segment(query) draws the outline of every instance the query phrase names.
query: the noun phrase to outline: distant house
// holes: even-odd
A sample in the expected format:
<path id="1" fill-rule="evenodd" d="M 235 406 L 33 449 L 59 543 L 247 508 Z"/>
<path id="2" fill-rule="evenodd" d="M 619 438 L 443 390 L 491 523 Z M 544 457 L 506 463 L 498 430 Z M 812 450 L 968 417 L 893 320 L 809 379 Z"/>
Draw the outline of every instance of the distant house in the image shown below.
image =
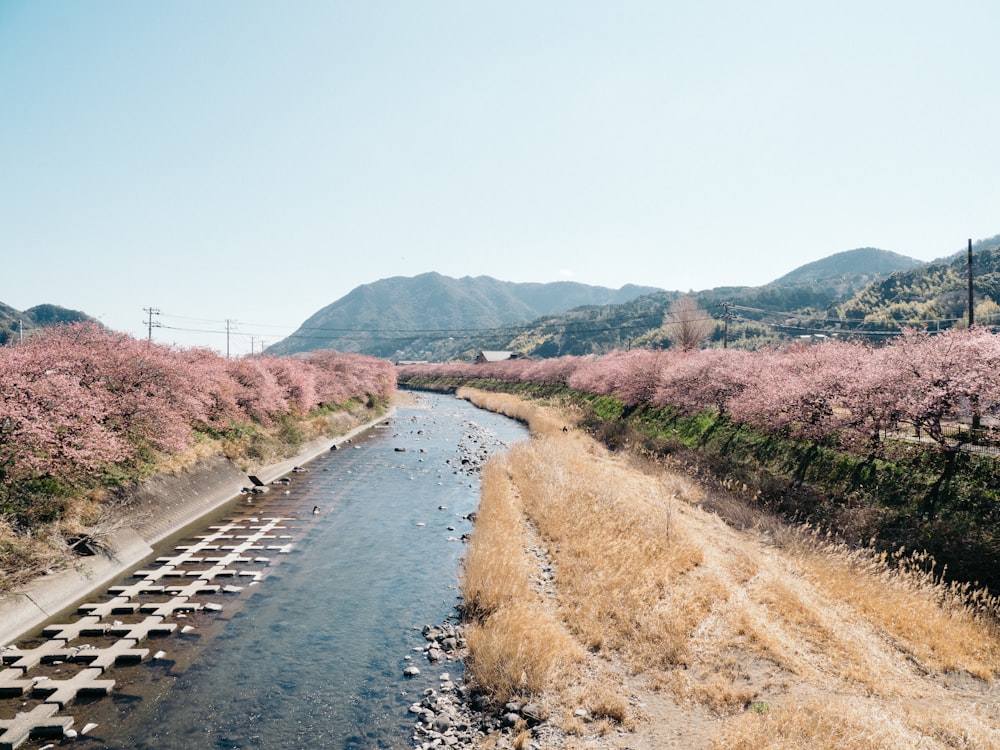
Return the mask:
<path id="1" fill-rule="evenodd" d="M 520 353 L 509 351 L 480 351 L 475 358 L 475 363 L 480 364 L 498 362 L 521 358 Z"/>

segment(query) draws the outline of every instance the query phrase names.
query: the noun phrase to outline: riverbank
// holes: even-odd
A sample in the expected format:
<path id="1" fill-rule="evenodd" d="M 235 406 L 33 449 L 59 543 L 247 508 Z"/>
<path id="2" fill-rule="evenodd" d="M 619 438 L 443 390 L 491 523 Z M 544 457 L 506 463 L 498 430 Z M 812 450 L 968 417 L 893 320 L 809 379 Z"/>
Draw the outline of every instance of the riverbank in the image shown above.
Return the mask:
<path id="1" fill-rule="evenodd" d="M 1000 590 L 1000 494 L 996 480 L 997 456 L 969 451 L 943 452 L 909 440 L 885 438 L 876 453 L 856 452 L 820 441 L 815 442 L 737 422 L 711 409 L 692 415 L 647 404 L 631 405 L 615 397 L 574 390 L 560 383 L 512 382 L 485 379 L 466 383 L 457 378 L 400 378 L 400 386 L 448 392 L 464 385 L 562 405 L 580 415 L 580 427 L 614 452 L 635 452 L 698 477 L 701 481 L 740 495 L 747 506 L 777 514 L 793 525 L 807 523 L 856 548 L 870 547 L 889 556 L 921 557 L 926 569 L 957 584 Z"/>
<path id="2" fill-rule="evenodd" d="M 468 691 L 500 726 L 469 747 L 514 748 L 569 747 L 626 750 L 833 747 L 856 749 L 1000 747 L 1000 633 L 990 605 L 971 590 L 946 586 L 914 568 L 892 567 L 879 555 L 852 550 L 747 505 L 739 495 L 624 450 L 612 454 L 578 430 L 580 414 L 542 407 L 507 395 L 468 392 L 476 404 L 531 423 L 533 438 L 485 468 L 481 503 L 463 570 Z"/>
<path id="3" fill-rule="evenodd" d="M 177 472 L 159 474 L 143 482 L 126 496 L 121 504 L 124 514 L 116 529 L 101 540 L 101 546 L 93 550 L 94 554 L 77 558 L 71 567 L 43 574 L 16 590 L 0 597 L 0 644 L 6 644 L 29 632 L 60 612 L 76 604 L 151 554 L 154 546 L 243 494 L 243 489 L 252 484 L 248 474 L 225 456 L 215 454 Z M 304 444 L 294 456 L 254 469 L 254 475 L 265 485 L 388 419 L 396 412 L 393 408 L 337 437 L 318 438 Z"/>

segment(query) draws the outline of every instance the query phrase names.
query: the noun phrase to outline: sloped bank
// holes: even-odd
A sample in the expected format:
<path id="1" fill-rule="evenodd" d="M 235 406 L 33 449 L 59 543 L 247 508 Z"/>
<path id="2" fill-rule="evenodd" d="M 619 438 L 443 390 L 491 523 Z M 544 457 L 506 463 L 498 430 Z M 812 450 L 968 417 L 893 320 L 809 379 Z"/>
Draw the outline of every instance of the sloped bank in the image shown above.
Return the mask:
<path id="1" fill-rule="evenodd" d="M 36 628 L 61 611 L 80 601 L 150 555 L 154 545 L 176 533 L 241 495 L 244 487 L 251 484 L 248 474 L 225 456 L 215 455 L 201 460 L 192 466 L 175 473 L 155 475 L 128 493 L 124 503 L 127 515 L 120 527 L 103 539 L 95 554 L 78 558 L 73 567 L 41 576 L 17 590 L 0 597 L 0 645 L 8 643 Z M 293 457 L 256 469 L 254 475 L 266 484 L 325 453 L 356 435 L 391 417 L 395 410 L 390 410 L 334 438 L 319 438 L 304 444 Z"/>

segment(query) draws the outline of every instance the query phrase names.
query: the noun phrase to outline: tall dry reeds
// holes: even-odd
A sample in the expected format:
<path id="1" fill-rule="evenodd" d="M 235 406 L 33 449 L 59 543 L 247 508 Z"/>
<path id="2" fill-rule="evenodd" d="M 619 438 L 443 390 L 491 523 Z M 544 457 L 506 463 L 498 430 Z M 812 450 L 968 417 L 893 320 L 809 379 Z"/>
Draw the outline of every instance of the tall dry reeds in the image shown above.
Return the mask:
<path id="1" fill-rule="evenodd" d="M 525 698 L 540 695 L 559 680 L 560 673 L 581 657 L 581 651 L 553 611 L 529 585 L 538 563 L 525 552 L 530 543 L 530 532 L 516 489 L 511 482 L 509 465 L 505 457 L 497 456 L 483 468 L 482 493 L 476 524 L 463 565 L 463 588 L 465 616 L 469 619 L 467 671 L 476 687 L 501 705 L 515 697 Z"/>

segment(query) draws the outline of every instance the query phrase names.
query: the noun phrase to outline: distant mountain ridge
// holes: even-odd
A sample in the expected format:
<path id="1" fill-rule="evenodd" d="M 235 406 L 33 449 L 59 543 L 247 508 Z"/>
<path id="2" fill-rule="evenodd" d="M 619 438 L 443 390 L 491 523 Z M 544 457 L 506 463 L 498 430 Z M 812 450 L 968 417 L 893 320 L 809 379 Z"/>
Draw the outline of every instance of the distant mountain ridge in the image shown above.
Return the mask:
<path id="1" fill-rule="evenodd" d="M 6 345 L 21 338 L 29 336 L 36 330 L 47 326 L 86 321 L 98 322 L 93 318 L 82 312 L 65 308 L 51 304 L 41 304 L 24 311 L 19 311 L 0 302 L 0 345 Z"/>
<path id="2" fill-rule="evenodd" d="M 573 282 L 527 283 L 504 282 L 485 276 L 456 279 L 428 272 L 415 277 L 393 277 L 363 285 L 309 317 L 293 335 L 267 349 L 270 354 L 292 354 L 319 348 L 334 348 L 400 360 L 470 359 L 478 350 L 513 350 L 526 355 L 543 357 L 606 351 L 613 348 L 662 345 L 659 331 L 665 309 L 681 292 L 629 285 L 617 291 Z M 912 268 L 921 261 L 884 250 L 862 248 L 839 253 L 801 267 L 762 287 L 725 287 L 694 293 L 701 305 L 717 316 L 723 304 L 735 304 L 764 311 L 823 310 L 848 299 L 857 291 L 895 271 Z M 739 318 L 746 323 L 763 315 L 744 309 Z M 750 330 L 733 325 L 733 332 Z"/>
<path id="3" fill-rule="evenodd" d="M 837 253 L 799 267 L 772 282 L 771 285 L 782 285 L 817 281 L 834 277 L 849 275 L 854 276 L 885 276 L 899 271 L 908 270 L 923 264 L 922 261 L 893 252 L 870 247 L 866 247 Z"/>
<path id="4" fill-rule="evenodd" d="M 860 248 L 842 252 L 800 267 L 774 281 L 760 287 L 721 287 L 690 293 L 704 310 L 719 321 L 709 343 L 751 346 L 773 343 L 790 335 L 789 329 L 799 324 L 798 317 L 812 319 L 897 270 L 912 268 L 921 261 L 887 251 L 871 248 Z M 661 325 L 669 305 L 683 294 L 675 291 L 654 293 L 622 304 L 592 309 L 580 309 L 545 317 L 524 328 L 507 348 L 533 356 L 580 355 L 634 347 L 659 348 L 667 345 Z M 728 309 L 729 325 L 724 326 L 723 317 Z"/>
<path id="5" fill-rule="evenodd" d="M 523 283 L 500 281 L 488 276 L 454 278 L 430 272 L 413 277 L 393 277 L 360 286 L 310 317 L 292 335 L 268 348 L 268 354 L 291 354 L 323 348 L 357 351 L 386 358 L 431 359 L 440 357 L 465 341 L 489 333 L 494 334 L 488 341 L 498 345 L 507 343 L 494 335 L 497 329 L 525 324 L 541 316 L 582 306 L 620 303 L 659 290 L 630 284 L 617 290 L 568 281 L 544 283 Z"/>

